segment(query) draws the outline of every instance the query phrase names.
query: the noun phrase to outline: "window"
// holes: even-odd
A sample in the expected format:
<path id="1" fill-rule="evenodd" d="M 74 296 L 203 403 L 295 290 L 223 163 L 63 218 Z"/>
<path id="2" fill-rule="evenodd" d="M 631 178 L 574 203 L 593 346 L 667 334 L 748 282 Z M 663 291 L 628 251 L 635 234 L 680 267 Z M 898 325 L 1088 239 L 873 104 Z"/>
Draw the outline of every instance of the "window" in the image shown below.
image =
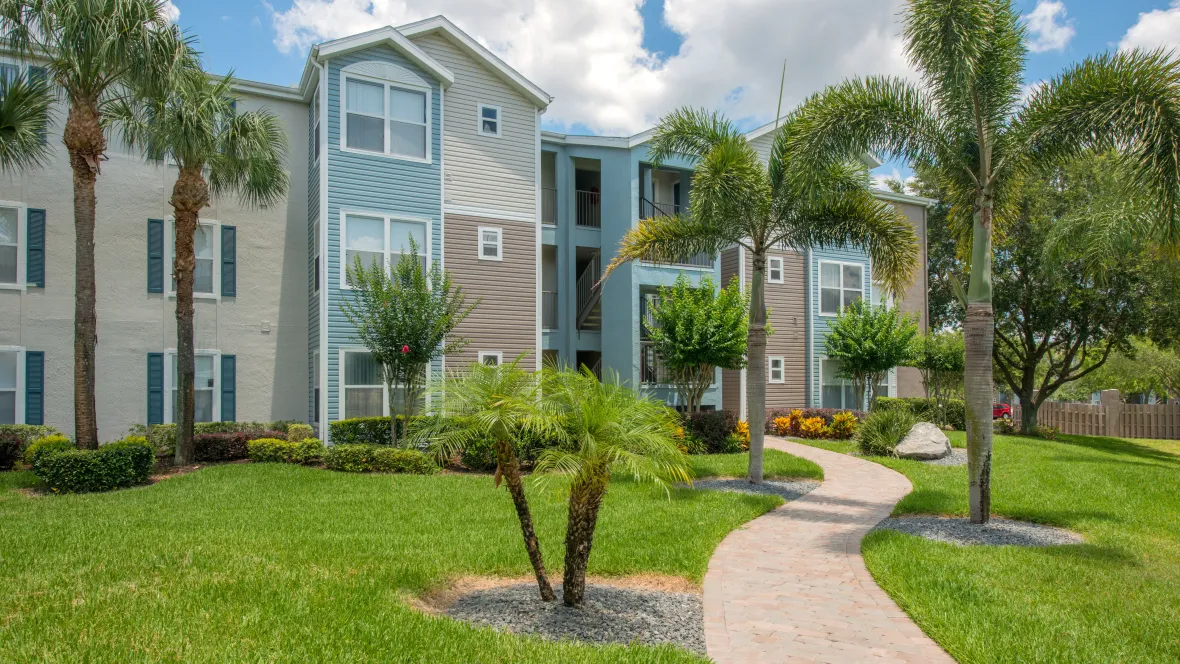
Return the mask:
<path id="1" fill-rule="evenodd" d="M 888 293 L 883 283 L 874 280 L 872 283 L 872 305 L 878 307 L 891 307 L 893 304 L 893 298 Z"/>
<path id="2" fill-rule="evenodd" d="M 313 368 L 312 372 L 313 388 L 313 414 L 312 421 L 316 424 L 320 423 L 321 396 L 320 385 L 320 356 L 318 351 L 313 353 Z"/>
<path id="3" fill-rule="evenodd" d="M 313 225 L 313 237 L 312 241 L 314 262 L 313 292 L 318 293 L 320 289 L 321 271 L 320 229 L 320 224 L 318 218 Z"/>
<path id="4" fill-rule="evenodd" d="M 851 305 L 863 296 L 863 283 L 862 279 L 863 265 L 855 263 L 820 262 L 820 315 L 837 315 L 845 308 Z"/>
<path id="5" fill-rule="evenodd" d="M 481 260 L 494 260 L 498 261 L 502 260 L 502 229 L 498 228 L 481 227 L 478 229 L 479 243 L 479 253 L 478 258 Z"/>
<path id="6" fill-rule="evenodd" d="M 489 366 L 499 366 L 503 360 L 503 355 L 502 351 L 480 351 L 478 354 L 478 359 L 479 363 Z"/>
<path id="7" fill-rule="evenodd" d="M 501 112 L 499 107 L 490 105 L 480 104 L 478 107 L 478 130 L 481 135 L 499 137 L 501 134 L 500 128 L 501 124 Z"/>
<path id="8" fill-rule="evenodd" d="M 196 351 L 195 358 L 194 402 L 194 422 L 208 422 L 219 421 L 219 395 L 216 388 L 219 381 L 219 354 L 213 351 Z M 170 375 L 166 382 L 168 393 L 165 400 L 167 410 L 165 419 L 165 423 L 176 423 L 179 417 L 178 355 L 174 351 L 170 351 L 167 365 Z"/>
<path id="9" fill-rule="evenodd" d="M 785 382 L 784 367 L 784 357 L 769 357 L 768 360 L 769 369 L 768 382 L 777 384 Z"/>
<path id="10" fill-rule="evenodd" d="M 313 121 L 313 161 L 318 162 L 321 150 L 320 139 L 321 133 L 320 90 L 318 85 L 313 95 L 312 111 L 313 115 L 312 123 Z"/>
<path id="11" fill-rule="evenodd" d="M 0 284 L 20 286 L 21 282 L 22 255 L 21 248 L 24 232 L 24 208 L 12 207 L 0 207 Z"/>
<path id="12" fill-rule="evenodd" d="M 850 380 L 838 376 L 839 360 L 821 359 L 821 408 L 855 409 L 859 408 L 860 397 L 857 393 L 858 391 Z"/>
<path id="13" fill-rule="evenodd" d="M 781 284 L 784 282 L 783 275 L 783 257 L 769 257 L 767 260 L 768 283 Z"/>
<path id="14" fill-rule="evenodd" d="M 430 122 L 428 113 L 430 94 L 429 89 L 420 89 L 352 77 L 345 77 L 345 148 L 420 160 L 429 161 Z"/>
<path id="15" fill-rule="evenodd" d="M 343 356 L 343 400 L 342 411 L 345 419 L 360 417 L 376 417 L 383 416 L 385 411 L 384 382 L 381 368 L 368 351 L 344 351 Z"/>
<path id="16" fill-rule="evenodd" d="M 20 385 L 20 350 L 9 349 L 0 351 L 0 424 L 18 424 L 18 409 Z"/>
<path id="17" fill-rule="evenodd" d="M 219 225 L 215 223 L 207 223 L 201 222 L 194 233 L 194 251 L 195 257 L 193 290 L 194 296 L 216 297 L 217 292 L 216 288 L 219 277 L 219 271 L 215 269 L 217 265 L 218 234 Z M 174 265 L 175 242 L 175 220 L 170 225 L 173 237 L 166 245 L 169 253 L 167 260 L 168 267 Z M 175 296 L 176 288 L 175 273 L 173 273 L 170 293 Z"/>
<path id="18" fill-rule="evenodd" d="M 382 265 L 388 270 L 405 256 L 416 257 L 424 271 L 429 270 L 428 237 L 427 221 L 420 220 L 358 214 L 345 214 L 343 234 L 344 238 L 344 258 L 348 267 L 353 267 L 358 257 L 365 268 L 375 264 Z M 346 270 L 341 268 L 342 287 L 350 287 Z M 416 253 L 411 250 L 411 237 L 416 248 Z"/>

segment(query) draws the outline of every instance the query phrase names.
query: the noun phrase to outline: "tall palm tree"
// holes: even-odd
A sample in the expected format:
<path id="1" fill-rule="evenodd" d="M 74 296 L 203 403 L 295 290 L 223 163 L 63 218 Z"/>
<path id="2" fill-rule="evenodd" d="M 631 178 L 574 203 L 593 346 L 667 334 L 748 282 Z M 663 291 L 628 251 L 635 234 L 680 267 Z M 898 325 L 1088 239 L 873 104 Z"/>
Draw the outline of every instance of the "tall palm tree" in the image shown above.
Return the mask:
<path id="1" fill-rule="evenodd" d="M 136 97 L 113 105 L 110 116 L 118 123 L 129 146 L 141 149 L 150 160 L 172 159 L 179 169 L 170 200 L 174 211 L 175 225 L 174 273 L 176 296 L 178 398 L 176 464 L 192 464 L 194 452 L 194 409 L 195 369 L 193 292 L 196 260 L 194 246 L 200 211 L 214 198 L 236 196 L 244 205 L 263 209 L 284 199 L 290 182 L 284 167 L 288 143 L 279 118 L 268 110 L 237 113 L 232 87 L 232 74 L 214 81 L 198 68 L 177 71 L 166 86 L 139 88 Z"/>
<path id="2" fill-rule="evenodd" d="M 721 115 L 701 110 L 679 109 L 661 120 L 649 145 L 649 159 L 657 166 L 674 155 L 682 155 L 695 162 L 692 193 L 687 214 L 643 219 L 623 237 L 617 254 L 604 272 L 604 279 L 624 262 L 638 260 L 674 264 L 681 256 L 717 252 L 738 244 L 752 255 L 752 270 L 747 380 L 748 416 L 751 434 L 748 480 L 757 483 L 762 481 L 765 420 L 766 340 L 765 272 L 768 252 L 782 244 L 798 249 L 849 246 L 865 248 L 871 258 L 874 275 L 894 295 L 904 290 L 918 261 L 918 244 L 913 228 L 893 207 L 873 197 L 866 168 L 855 160 L 861 153 L 846 151 L 813 168 L 800 168 L 802 160 L 790 138 L 796 130 L 797 113 L 790 114 L 776 133 L 768 166 L 764 166 L 742 132 Z"/>
<path id="3" fill-rule="evenodd" d="M 44 78 L 18 76 L 11 81 L 0 81 L 0 171 L 9 171 L 32 168 L 41 165 L 49 154 L 48 145 L 44 138 L 50 115 L 50 109 L 53 99 L 50 86 Z"/>
<path id="4" fill-rule="evenodd" d="M 97 449 L 98 439 L 95 394 L 97 330 L 94 245 L 96 214 L 95 184 L 106 149 L 107 110 L 128 84 L 167 75 L 170 69 L 195 57 L 178 29 L 168 22 L 163 0 L 0 0 L 0 37 L 25 57 L 45 58 L 50 81 L 70 105 L 62 141 L 68 149 L 73 176 L 75 232 L 74 409 L 77 446 Z"/>
<path id="5" fill-rule="evenodd" d="M 581 371 L 545 369 L 544 408 L 561 421 L 564 433 L 573 444 L 549 448 L 540 455 L 534 471 L 539 475 L 548 472 L 571 476 L 563 576 L 563 604 L 571 607 L 580 605 L 584 598 L 586 572 L 600 507 L 610 485 L 612 470 L 629 474 L 637 481 L 651 481 L 667 490 L 669 483 L 690 481 L 688 458 L 678 449 L 675 433 L 679 424 L 675 413 L 661 403 L 643 396 L 619 383 L 618 374 L 606 376 L 602 382 L 585 366 Z"/>
<path id="6" fill-rule="evenodd" d="M 859 149 L 904 158 L 935 173 L 952 204 L 951 218 L 971 240 L 971 267 L 965 327 L 967 428 L 971 519 L 979 524 L 987 521 L 990 513 L 994 318 L 992 306 L 992 241 L 994 229 L 1011 208 L 1013 184 L 1021 177 L 1058 164 L 1090 149 L 1118 148 L 1133 165 L 1143 197 L 1155 208 L 1150 234 L 1173 248 L 1180 248 L 1180 124 L 1180 65 L 1169 53 L 1132 51 L 1092 56 L 1039 86 L 1024 103 L 1025 27 L 1009 0 L 909 0 L 902 18 L 908 61 L 922 75 L 919 83 L 888 77 L 853 78 L 830 88 L 805 104 L 799 128 L 790 141 L 793 150 L 815 166 L 832 156 Z"/>
<path id="7" fill-rule="evenodd" d="M 448 459 L 473 444 L 490 440 L 496 455 L 495 487 L 505 482 L 519 519 L 527 553 L 533 568 L 542 600 L 551 601 L 556 598 L 547 576 L 526 495 L 520 467 L 519 450 L 522 440 L 527 436 L 553 437 L 560 434 L 553 420 L 540 411 L 540 382 L 537 375 L 519 368 L 520 358 L 510 363 L 494 366 L 475 363 L 461 373 L 455 372 L 432 390 L 431 402 L 437 416 L 428 418 L 406 437 L 409 444 L 428 440 L 431 450 L 441 459 Z"/>

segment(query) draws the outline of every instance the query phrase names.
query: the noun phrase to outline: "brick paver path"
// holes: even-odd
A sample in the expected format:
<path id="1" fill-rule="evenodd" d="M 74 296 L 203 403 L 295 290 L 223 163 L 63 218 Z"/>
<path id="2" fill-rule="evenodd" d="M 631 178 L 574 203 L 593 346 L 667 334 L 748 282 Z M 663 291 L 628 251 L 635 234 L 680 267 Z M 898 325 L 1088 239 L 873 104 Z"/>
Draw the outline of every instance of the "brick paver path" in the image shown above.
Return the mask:
<path id="1" fill-rule="evenodd" d="M 889 515 L 894 504 L 913 489 L 907 478 L 884 466 L 852 457 L 767 436 L 766 446 L 811 460 L 824 468 L 825 480 L 818 489 L 755 520 L 725 538 L 712 557 L 704 583 L 704 618 L 707 652 L 718 664 L 772 662 L 909 662 L 938 663 L 955 661 L 924 634 L 873 581 L 860 556 L 860 540 L 875 524 Z"/>

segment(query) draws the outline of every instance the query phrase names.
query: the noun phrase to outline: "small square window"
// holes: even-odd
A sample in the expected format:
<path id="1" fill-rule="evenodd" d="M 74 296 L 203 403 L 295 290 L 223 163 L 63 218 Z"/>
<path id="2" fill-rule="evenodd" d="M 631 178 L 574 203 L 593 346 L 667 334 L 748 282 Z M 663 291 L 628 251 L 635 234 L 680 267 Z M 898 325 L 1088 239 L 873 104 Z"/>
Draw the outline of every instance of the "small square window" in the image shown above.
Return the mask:
<path id="1" fill-rule="evenodd" d="M 478 105 L 478 132 L 482 135 L 499 137 L 501 134 L 501 113 L 499 107 L 482 104 Z"/>
<path id="2" fill-rule="evenodd" d="M 502 364 L 503 359 L 503 355 L 501 351 L 480 351 L 478 354 L 478 360 L 480 364 L 491 366 L 498 366 Z"/>
<path id="3" fill-rule="evenodd" d="M 494 260 L 498 261 L 502 260 L 502 229 L 498 228 L 481 227 L 478 229 L 479 249 L 478 259 L 483 260 Z"/>
<path id="4" fill-rule="evenodd" d="M 767 261 L 767 274 L 769 283 L 780 284 L 784 283 L 783 272 L 783 257 L 769 257 Z"/>
<path id="5" fill-rule="evenodd" d="M 769 372 L 768 383 L 785 383 L 784 368 L 784 357 L 772 357 L 768 358 Z"/>

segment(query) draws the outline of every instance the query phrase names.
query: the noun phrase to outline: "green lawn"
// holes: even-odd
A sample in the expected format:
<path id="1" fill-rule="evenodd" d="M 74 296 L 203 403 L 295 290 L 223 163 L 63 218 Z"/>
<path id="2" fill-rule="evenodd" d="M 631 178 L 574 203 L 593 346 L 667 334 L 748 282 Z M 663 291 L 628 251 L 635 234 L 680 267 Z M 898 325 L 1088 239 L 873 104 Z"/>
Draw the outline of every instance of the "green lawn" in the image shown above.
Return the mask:
<path id="1" fill-rule="evenodd" d="M 435 477 L 352 475 L 287 465 L 231 464 L 211 467 L 150 486 L 110 493 L 72 496 L 29 496 L 8 489 L 35 484 L 30 473 L 0 473 L 0 661 L 243 661 L 554 662 L 699 662 L 701 658 L 675 648 L 603 647 L 553 643 L 501 634 L 406 609 L 404 599 L 462 574 L 527 576 L 530 572 L 515 514 L 504 489 L 495 490 L 489 476 L 445 475 Z M 662 573 L 701 581 L 714 548 L 730 530 L 782 503 L 777 497 L 674 490 L 670 500 L 658 489 L 617 478 L 606 498 L 590 564 L 591 575 Z M 531 488 L 533 512 L 549 569 L 559 578 L 565 516 L 561 482 L 554 482 L 545 494 Z"/>
<path id="2" fill-rule="evenodd" d="M 1180 662 L 1180 443 L 1066 436 L 1055 442 L 1031 438 L 998 436 L 994 447 L 993 514 L 1062 526 L 1083 534 L 1084 545 L 1035 549 L 954 546 L 887 531 L 872 533 L 862 545 L 866 563 L 877 582 L 932 636 L 961 662 Z M 908 475 L 916 490 L 898 504 L 894 514 L 926 513 L 967 515 L 967 468 L 933 466 L 912 461 L 872 459 Z M 953 433 L 952 440 L 962 446 L 965 434 Z"/>
<path id="3" fill-rule="evenodd" d="M 764 451 L 764 478 L 806 478 L 823 479 L 823 469 L 813 462 L 775 450 L 768 449 Z M 748 453 L 733 454 L 697 455 L 691 456 L 694 475 L 699 478 L 712 477 L 728 477 L 739 478 L 747 476 L 748 466 Z"/>

